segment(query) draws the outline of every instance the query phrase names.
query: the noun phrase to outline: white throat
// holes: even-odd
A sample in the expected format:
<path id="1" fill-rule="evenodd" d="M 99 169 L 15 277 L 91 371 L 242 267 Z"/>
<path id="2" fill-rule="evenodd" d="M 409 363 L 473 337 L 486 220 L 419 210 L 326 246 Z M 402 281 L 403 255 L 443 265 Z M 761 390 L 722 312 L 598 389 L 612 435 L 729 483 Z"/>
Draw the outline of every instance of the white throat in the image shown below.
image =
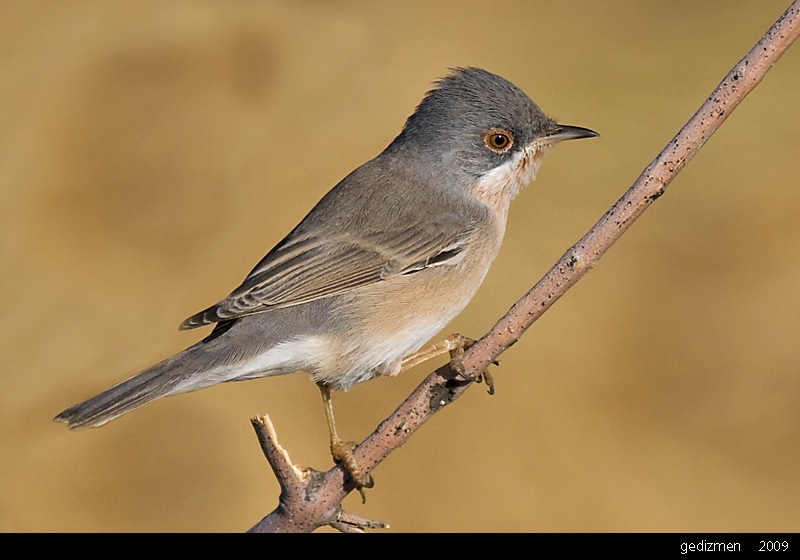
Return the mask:
<path id="1" fill-rule="evenodd" d="M 510 203 L 523 187 L 534 180 L 541 161 L 541 157 L 543 149 L 542 145 L 532 144 L 515 154 L 510 160 L 482 175 L 472 186 L 470 190 L 474 196 L 506 217 Z"/>

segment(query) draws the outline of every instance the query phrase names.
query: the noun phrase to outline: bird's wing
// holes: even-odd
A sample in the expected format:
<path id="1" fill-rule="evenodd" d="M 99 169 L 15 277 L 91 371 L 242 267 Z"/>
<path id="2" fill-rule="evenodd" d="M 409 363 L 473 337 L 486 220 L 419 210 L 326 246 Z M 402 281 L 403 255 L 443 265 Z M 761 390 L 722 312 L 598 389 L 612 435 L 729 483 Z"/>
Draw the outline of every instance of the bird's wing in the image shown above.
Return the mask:
<path id="1" fill-rule="evenodd" d="M 410 274 L 453 261 L 464 248 L 459 242 L 464 232 L 463 224 L 438 222 L 435 226 L 419 225 L 402 229 L 355 235 L 344 232 L 330 235 L 291 234 L 277 246 L 255 267 L 242 284 L 226 298 L 215 305 L 189 318 L 181 325 L 181 330 L 238 318 L 274 308 L 288 307 L 339 294 L 400 275 Z"/>

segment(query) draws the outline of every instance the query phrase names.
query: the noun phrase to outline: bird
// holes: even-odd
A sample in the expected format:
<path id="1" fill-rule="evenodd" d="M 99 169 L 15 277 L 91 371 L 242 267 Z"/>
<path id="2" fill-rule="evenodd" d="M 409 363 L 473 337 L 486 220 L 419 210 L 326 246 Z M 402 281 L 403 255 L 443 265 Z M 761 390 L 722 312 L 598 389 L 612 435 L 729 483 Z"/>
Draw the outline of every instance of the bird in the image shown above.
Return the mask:
<path id="1" fill-rule="evenodd" d="M 331 391 L 345 391 L 376 376 L 392 376 L 428 358 L 469 345 L 469 339 L 456 335 L 439 344 L 424 346 L 463 310 L 477 292 L 502 244 L 511 200 L 535 177 L 545 151 L 560 141 L 598 136 L 592 129 L 560 124 L 545 114 L 520 88 L 498 75 L 477 67 L 456 67 L 432 85 L 393 141 L 378 155 L 355 169 L 325 194 L 292 231 L 276 244 L 228 296 L 182 322 L 181 330 L 213 325 L 213 330 L 201 341 L 104 391 L 59 413 L 54 419 L 75 430 L 100 426 L 153 400 L 229 382 L 307 371 L 319 388 L 324 402 L 334 462 L 341 463 L 359 488 L 372 486 L 372 478 L 362 472 L 352 455 L 355 444 L 342 441 L 335 428 Z"/>

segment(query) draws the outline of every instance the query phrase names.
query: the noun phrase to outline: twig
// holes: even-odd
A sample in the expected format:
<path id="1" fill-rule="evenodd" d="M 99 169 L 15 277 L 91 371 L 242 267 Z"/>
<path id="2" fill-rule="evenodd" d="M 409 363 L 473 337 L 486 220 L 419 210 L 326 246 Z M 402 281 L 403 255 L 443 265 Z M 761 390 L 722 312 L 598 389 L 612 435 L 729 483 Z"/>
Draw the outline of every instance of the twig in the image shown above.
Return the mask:
<path id="1" fill-rule="evenodd" d="M 761 81 L 772 66 L 800 34 L 800 0 L 795 1 L 741 61 L 732 69 L 689 121 L 627 191 L 582 239 L 570 248 L 541 280 L 481 339 L 465 352 L 462 361 L 465 377 L 475 378 L 521 337 L 524 332 L 597 262 L 610 247 L 653 202 L 663 195 L 668 185 L 739 104 Z M 325 473 L 292 468 L 288 457 L 278 445 L 268 420 L 254 419 L 264 451 L 283 488 L 280 506 L 252 528 L 252 532 L 287 531 L 309 531 L 326 524 L 345 531 L 379 527 L 383 525 L 345 514 L 341 509 L 341 500 L 355 488 L 339 466 Z M 447 365 L 427 377 L 387 420 L 355 449 L 356 460 L 364 472 L 369 473 L 395 449 L 399 447 L 436 412 L 463 394 L 472 383 L 459 380 Z M 259 423 L 269 425 L 265 431 L 258 428 Z M 286 473 L 304 473 L 295 477 Z"/>

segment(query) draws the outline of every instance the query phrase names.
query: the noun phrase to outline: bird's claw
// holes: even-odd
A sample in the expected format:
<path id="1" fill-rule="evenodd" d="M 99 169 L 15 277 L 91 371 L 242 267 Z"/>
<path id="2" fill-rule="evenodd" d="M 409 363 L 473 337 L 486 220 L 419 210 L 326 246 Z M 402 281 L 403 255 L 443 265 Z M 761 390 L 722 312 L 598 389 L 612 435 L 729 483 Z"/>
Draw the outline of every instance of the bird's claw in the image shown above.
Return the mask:
<path id="1" fill-rule="evenodd" d="M 331 452 L 333 460 L 341 465 L 353 481 L 362 499 L 362 503 L 365 502 L 365 495 L 363 489 L 368 489 L 374 487 L 374 480 L 370 474 L 362 472 L 355 458 L 354 451 L 357 445 L 355 442 L 344 442 L 340 440 L 331 444 Z"/>
<path id="2" fill-rule="evenodd" d="M 477 342 L 473 339 L 459 335 L 458 345 L 450 351 L 450 368 L 458 375 L 469 382 L 475 382 L 479 383 L 485 380 L 489 395 L 494 395 L 494 383 L 493 378 L 487 369 L 483 372 L 473 376 L 466 373 L 466 369 L 463 363 L 463 358 L 466 350 Z M 497 365 L 496 360 L 493 364 Z"/>

